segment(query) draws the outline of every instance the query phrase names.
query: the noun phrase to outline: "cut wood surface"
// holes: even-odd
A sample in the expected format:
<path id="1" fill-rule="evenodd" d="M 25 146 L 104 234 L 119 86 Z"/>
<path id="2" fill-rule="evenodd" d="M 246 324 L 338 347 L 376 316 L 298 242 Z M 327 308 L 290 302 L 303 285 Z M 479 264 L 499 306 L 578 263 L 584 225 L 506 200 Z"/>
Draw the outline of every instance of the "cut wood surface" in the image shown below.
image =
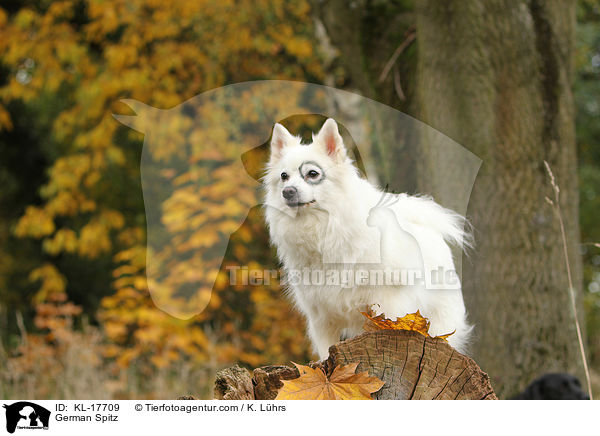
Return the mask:
<path id="1" fill-rule="evenodd" d="M 326 361 L 309 363 L 312 368 L 319 367 L 329 376 L 335 367 L 352 363 L 359 363 L 356 372 L 367 371 L 370 376 L 375 376 L 385 382 L 383 389 L 372 395 L 374 399 L 388 400 L 393 399 L 497 399 L 491 386 L 489 378 L 472 359 L 456 351 L 444 340 L 437 338 L 429 338 L 415 332 L 400 330 L 383 330 L 376 332 L 369 332 L 334 345 L 329 350 L 330 356 Z M 295 367 L 279 365 L 257 368 L 252 373 L 238 366 L 227 368 L 218 372 L 215 384 L 214 399 L 246 399 L 273 400 L 283 385 L 282 380 L 289 380 L 299 377 L 299 372 Z"/>

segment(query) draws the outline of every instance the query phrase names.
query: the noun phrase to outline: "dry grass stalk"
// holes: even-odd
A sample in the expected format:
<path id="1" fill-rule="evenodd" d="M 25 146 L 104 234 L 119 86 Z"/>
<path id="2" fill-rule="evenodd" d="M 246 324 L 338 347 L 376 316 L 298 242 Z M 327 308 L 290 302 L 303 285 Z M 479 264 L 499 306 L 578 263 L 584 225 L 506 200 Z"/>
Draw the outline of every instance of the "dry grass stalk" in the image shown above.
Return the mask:
<path id="1" fill-rule="evenodd" d="M 561 233 L 566 268 L 567 272 L 570 298 L 580 349 L 583 364 L 586 377 L 588 391 L 590 399 L 593 399 L 591 381 L 589 369 L 585 353 L 585 350 L 580 325 L 578 319 L 578 313 L 576 305 L 576 301 L 568 253 L 566 235 L 561 211 L 559 198 L 560 190 L 552 171 L 547 161 L 544 160 L 545 167 L 550 178 L 550 180 L 554 193 L 554 201 L 547 197 L 546 196 L 546 201 L 553 207 L 558 217 Z"/>

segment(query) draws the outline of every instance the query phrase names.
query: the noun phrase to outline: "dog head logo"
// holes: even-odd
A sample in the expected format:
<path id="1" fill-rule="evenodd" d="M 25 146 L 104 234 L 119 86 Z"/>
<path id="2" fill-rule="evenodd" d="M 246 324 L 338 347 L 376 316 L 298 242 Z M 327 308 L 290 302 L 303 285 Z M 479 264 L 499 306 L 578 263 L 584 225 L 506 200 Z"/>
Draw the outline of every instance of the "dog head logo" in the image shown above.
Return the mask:
<path id="1" fill-rule="evenodd" d="M 134 100 L 122 100 L 135 114 L 113 116 L 121 123 L 145 135 L 140 168 L 146 220 L 146 251 L 145 255 L 147 287 L 156 306 L 167 313 L 181 319 L 188 319 L 202 312 L 210 302 L 213 288 L 218 280 L 228 280 L 227 272 L 220 273 L 231 234 L 239 230 L 250 210 L 261 204 L 261 184 L 256 180 L 265 176 L 270 140 L 274 125 L 295 116 L 320 115 L 319 125 L 329 116 L 346 128 L 349 136 L 359 146 L 367 178 L 376 181 L 374 155 L 398 163 L 415 150 L 409 146 L 387 147 L 392 142 L 406 143 L 420 137 L 439 153 L 435 154 L 445 166 L 449 162 L 456 163 L 445 179 L 460 178 L 455 184 L 446 183 L 438 188 L 444 189 L 447 185 L 465 187 L 438 194 L 436 184 L 430 193 L 458 212 L 465 214 L 470 190 L 480 164 L 479 159 L 451 140 L 416 120 L 389 107 L 354 94 L 320 85 L 286 81 L 255 81 L 226 86 L 203 93 L 170 109 L 158 109 Z M 327 185 L 327 179 L 320 178 L 328 168 L 306 166 L 307 189 L 320 190 Z M 257 149 L 264 151 L 263 159 L 249 171 L 248 161 L 254 161 Z M 389 180 L 378 180 L 384 184 L 389 181 L 392 189 L 403 192 L 407 188 Z M 304 197 L 294 198 L 294 193 L 288 190 L 289 202 L 304 203 Z M 296 132 L 298 126 L 293 123 L 286 126 Z M 345 150 L 329 149 L 337 159 L 336 152 Z M 324 141 L 325 148 L 336 144 Z M 405 139 L 393 132 L 404 132 Z"/>
<path id="2" fill-rule="evenodd" d="M 4 405 L 6 417 L 6 428 L 9 433 L 14 433 L 16 429 L 48 429 L 51 412 L 43 407 L 31 402 L 22 401 L 8 405 Z"/>

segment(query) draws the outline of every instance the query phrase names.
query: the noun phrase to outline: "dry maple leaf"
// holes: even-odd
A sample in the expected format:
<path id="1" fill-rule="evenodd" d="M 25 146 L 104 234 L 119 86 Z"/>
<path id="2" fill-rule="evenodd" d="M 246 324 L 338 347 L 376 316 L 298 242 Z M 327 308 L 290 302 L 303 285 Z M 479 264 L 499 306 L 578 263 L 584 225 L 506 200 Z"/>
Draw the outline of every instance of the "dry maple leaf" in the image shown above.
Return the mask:
<path id="1" fill-rule="evenodd" d="M 377 392 L 385 383 L 376 377 L 369 377 L 367 372 L 355 374 L 358 363 L 354 363 L 336 367 L 328 379 L 323 371 L 319 368 L 315 369 L 292 362 L 300 372 L 300 377 L 292 380 L 282 380 L 284 385 L 278 392 L 276 400 L 371 400 L 371 394 Z"/>
<path id="2" fill-rule="evenodd" d="M 367 319 L 363 327 L 365 331 L 392 330 L 404 330 L 415 331 L 427 337 L 433 337 L 428 333 L 430 325 L 429 320 L 421 315 L 419 311 L 405 315 L 404 317 L 398 317 L 395 322 L 385 317 L 385 314 L 381 314 L 376 316 L 372 310 L 368 308 L 368 312 L 361 312 Z M 434 337 L 439 338 L 446 340 L 453 332 L 446 334 Z"/>

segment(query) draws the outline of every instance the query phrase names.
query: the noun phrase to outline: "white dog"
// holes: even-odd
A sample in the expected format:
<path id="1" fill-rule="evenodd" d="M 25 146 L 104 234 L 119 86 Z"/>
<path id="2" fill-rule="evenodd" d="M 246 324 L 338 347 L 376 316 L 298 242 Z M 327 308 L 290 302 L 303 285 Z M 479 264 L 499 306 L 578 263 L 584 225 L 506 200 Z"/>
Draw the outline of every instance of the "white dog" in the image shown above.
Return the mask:
<path id="1" fill-rule="evenodd" d="M 266 189 L 265 215 L 271 238 L 286 272 L 287 288 L 295 304 L 306 318 L 309 336 L 320 358 L 326 358 L 330 346 L 344 337 L 351 337 L 361 333 L 365 319 L 360 312 L 374 305 L 377 311 L 392 319 L 418 311 L 431 321 L 430 334 L 434 336 L 454 332 L 447 341 L 459 351 L 464 352 L 471 328 L 468 323 L 459 280 L 455 273 L 451 250 L 448 244 L 465 244 L 464 219 L 426 197 L 384 193 L 361 177 L 348 156 L 334 119 L 328 119 L 309 145 L 303 144 L 280 124 L 274 126 L 271 143 L 271 155 L 263 182 Z"/>

